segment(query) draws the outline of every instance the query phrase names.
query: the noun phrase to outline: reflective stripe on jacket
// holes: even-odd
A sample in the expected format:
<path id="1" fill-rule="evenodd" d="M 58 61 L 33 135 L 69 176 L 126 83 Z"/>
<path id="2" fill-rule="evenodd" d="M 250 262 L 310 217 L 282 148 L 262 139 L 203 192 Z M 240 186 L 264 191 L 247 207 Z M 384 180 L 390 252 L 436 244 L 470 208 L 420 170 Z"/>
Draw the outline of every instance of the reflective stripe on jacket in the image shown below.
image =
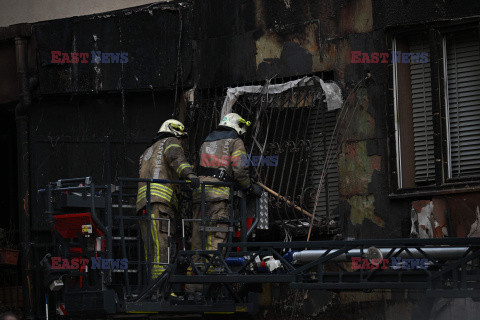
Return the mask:
<path id="1" fill-rule="evenodd" d="M 173 189 L 164 184 L 154 183 L 150 183 L 150 195 L 155 197 L 159 197 L 166 202 L 160 201 L 152 201 L 154 202 L 173 203 L 176 208 L 178 204 L 178 200 L 175 193 Z M 144 201 L 146 206 L 146 196 L 147 186 L 146 184 L 139 188 L 137 196 L 137 203 Z"/>
<path id="2" fill-rule="evenodd" d="M 176 137 L 169 137 L 157 141 L 144 152 L 140 158 L 140 164 L 139 177 L 146 179 L 177 180 L 182 179 L 186 179 L 188 175 L 193 173 L 193 169 L 187 160 L 180 142 Z M 150 202 L 153 203 L 159 202 L 170 206 L 175 209 L 178 205 L 177 195 L 179 187 L 171 184 L 150 183 Z M 145 207 L 147 202 L 147 184 L 141 181 L 138 185 L 138 190 L 136 208 L 138 211 Z"/>

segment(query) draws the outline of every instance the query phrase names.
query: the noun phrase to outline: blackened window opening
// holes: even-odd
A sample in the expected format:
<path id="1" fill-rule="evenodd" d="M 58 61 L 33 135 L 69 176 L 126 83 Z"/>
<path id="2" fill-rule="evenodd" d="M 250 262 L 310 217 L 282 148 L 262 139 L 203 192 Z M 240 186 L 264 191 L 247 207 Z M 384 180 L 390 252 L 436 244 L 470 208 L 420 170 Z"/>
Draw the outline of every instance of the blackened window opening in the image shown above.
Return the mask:
<path id="1" fill-rule="evenodd" d="M 278 94 L 268 94 L 254 93 L 240 95 L 232 110 L 253 123 L 244 138 L 247 151 L 245 162 L 249 164 L 251 173 L 256 173 L 261 182 L 296 205 L 312 213 L 315 203 L 315 198 L 328 152 L 329 147 L 333 150 L 321 194 L 317 204 L 316 217 L 316 226 L 322 228 L 322 232 L 333 232 L 330 221 L 337 218 L 338 192 L 337 148 L 336 139 L 331 140 L 336 121 L 337 110 L 328 111 L 321 85 L 318 82 L 303 86 L 297 86 Z M 198 152 L 205 137 L 218 126 L 227 88 L 210 88 L 196 91 L 194 102 L 187 107 L 186 123 L 190 130 L 189 147 L 190 160 L 195 164 L 199 163 Z M 282 226 L 298 234 L 305 234 L 308 230 L 310 218 L 297 210 L 290 204 L 270 195 L 269 200 L 269 209 L 270 223 Z M 287 78 L 271 79 L 269 85 L 285 83 L 305 76 Z M 333 73 L 315 74 L 326 80 L 331 79 Z M 266 85 L 258 83 L 249 83 L 243 85 Z"/>

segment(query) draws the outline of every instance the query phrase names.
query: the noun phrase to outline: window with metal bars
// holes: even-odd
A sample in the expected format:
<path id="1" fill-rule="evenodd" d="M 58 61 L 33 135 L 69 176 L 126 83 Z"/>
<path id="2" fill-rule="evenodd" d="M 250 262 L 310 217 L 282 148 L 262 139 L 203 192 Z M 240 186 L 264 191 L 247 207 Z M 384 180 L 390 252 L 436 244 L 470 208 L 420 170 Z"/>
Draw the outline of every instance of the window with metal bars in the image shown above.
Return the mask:
<path id="1" fill-rule="evenodd" d="M 232 111 L 253 122 L 244 140 L 248 154 L 254 156 L 278 156 L 277 166 L 251 165 L 251 172 L 255 172 L 264 184 L 296 205 L 310 212 L 313 210 L 316 193 L 329 147 L 333 152 L 330 158 L 327 174 L 317 206 L 316 214 L 319 221 L 335 219 L 335 209 L 338 205 L 338 175 L 336 153 L 337 147 L 336 140 L 332 136 L 336 121 L 337 110 L 328 111 L 321 85 L 313 82 L 300 86 L 296 86 L 279 94 L 251 93 L 241 95 L 233 106 Z M 197 164 L 198 158 L 197 153 L 204 139 L 218 125 L 226 90 L 217 88 L 198 91 L 193 102 L 187 108 L 187 124 L 190 128 L 189 146 L 192 162 Z M 309 218 L 296 210 L 290 205 L 274 197 L 270 197 L 270 222 L 287 227 L 298 233 L 308 232 Z M 273 79 L 271 85 L 280 84 L 294 79 Z"/>
<path id="2" fill-rule="evenodd" d="M 392 45 L 393 50 L 413 53 L 426 52 L 431 57 L 431 48 L 442 48 L 435 53 L 441 58 L 439 65 L 441 81 L 433 78 L 432 67 L 437 62 L 393 63 L 395 124 L 398 186 L 400 189 L 433 185 L 438 185 L 438 181 L 445 183 L 480 178 L 480 43 L 477 29 L 443 33 L 442 37 L 433 37 L 421 32 L 411 35 L 394 37 Z M 434 107 L 432 96 L 434 92 L 445 92 L 440 105 L 445 108 L 445 117 L 435 121 L 434 113 L 441 107 Z M 445 164 L 444 169 L 436 165 L 435 154 L 441 154 Z M 432 44 L 432 40 L 440 43 L 442 38 L 444 43 Z M 440 138 L 435 143 L 435 136 Z M 436 89 L 431 89 L 434 84 Z"/>

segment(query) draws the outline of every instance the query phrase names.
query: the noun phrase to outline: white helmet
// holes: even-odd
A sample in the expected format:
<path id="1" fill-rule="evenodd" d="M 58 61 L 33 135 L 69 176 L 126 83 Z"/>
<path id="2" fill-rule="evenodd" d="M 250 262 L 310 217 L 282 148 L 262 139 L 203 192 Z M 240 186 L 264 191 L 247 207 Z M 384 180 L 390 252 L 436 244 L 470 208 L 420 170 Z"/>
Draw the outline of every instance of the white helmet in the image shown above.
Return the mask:
<path id="1" fill-rule="evenodd" d="M 247 129 L 246 127 L 250 126 L 251 122 L 244 119 L 239 115 L 235 113 L 229 113 L 223 117 L 219 124 L 219 126 L 228 127 L 233 129 L 240 135 L 244 134 L 245 133 Z"/>
<path id="2" fill-rule="evenodd" d="M 184 126 L 180 121 L 172 119 L 169 119 L 164 122 L 158 131 L 158 133 L 171 133 L 175 135 L 175 137 L 179 138 L 183 138 L 187 136 L 187 132 L 183 131 L 186 130 Z"/>

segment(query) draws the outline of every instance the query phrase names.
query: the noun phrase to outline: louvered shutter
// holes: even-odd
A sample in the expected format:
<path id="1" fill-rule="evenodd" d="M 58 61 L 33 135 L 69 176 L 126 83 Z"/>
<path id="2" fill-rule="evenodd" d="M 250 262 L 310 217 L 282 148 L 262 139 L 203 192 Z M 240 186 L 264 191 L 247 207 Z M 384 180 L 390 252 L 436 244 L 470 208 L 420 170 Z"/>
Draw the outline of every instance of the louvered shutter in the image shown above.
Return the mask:
<path id="1" fill-rule="evenodd" d="M 455 178 L 476 175 L 480 175 L 480 47 L 478 37 L 468 33 L 450 35 L 447 38 L 446 45 L 447 59 L 446 57 L 447 77 L 447 100 L 448 124 L 450 144 L 450 176 Z"/>
<path id="2" fill-rule="evenodd" d="M 411 63 L 410 66 L 413 120 L 414 142 L 415 174 L 415 183 L 421 183 L 430 182 L 435 180 L 435 171 L 433 130 L 432 107 L 431 80 L 431 73 L 430 62 L 425 63 Z M 429 52 L 428 42 L 420 38 L 416 38 L 409 41 L 410 52 L 416 53 Z"/>
<path id="3" fill-rule="evenodd" d="M 320 182 L 323 167 L 325 160 L 324 156 L 328 151 L 332 137 L 336 122 L 336 111 L 325 111 L 325 126 L 322 118 L 323 112 L 318 108 L 311 116 L 308 125 L 308 135 L 313 138 L 311 144 L 316 147 L 312 153 L 309 173 L 315 193 Z M 328 175 L 323 186 L 317 205 L 316 214 L 318 217 L 326 216 L 327 202 L 328 201 L 330 212 L 330 217 L 334 219 L 333 211 L 338 205 L 339 198 L 338 179 L 339 181 L 337 162 L 337 144 L 335 138 L 331 147 L 332 151 L 329 168 L 327 171 Z M 310 211 L 314 209 L 314 199 L 307 204 Z M 326 192 L 326 184 L 328 184 L 328 198 Z M 326 141 L 324 145 L 323 140 L 324 135 Z"/>

